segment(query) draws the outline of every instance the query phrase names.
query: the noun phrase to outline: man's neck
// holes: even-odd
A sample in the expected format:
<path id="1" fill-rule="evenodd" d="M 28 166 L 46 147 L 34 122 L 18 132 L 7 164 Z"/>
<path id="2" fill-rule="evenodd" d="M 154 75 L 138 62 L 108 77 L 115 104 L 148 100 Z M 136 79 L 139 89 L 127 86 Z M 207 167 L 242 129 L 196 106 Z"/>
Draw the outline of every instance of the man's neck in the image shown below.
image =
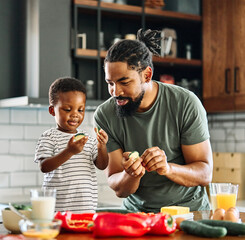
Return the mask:
<path id="1" fill-rule="evenodd" d="M 145 112 L 151 108 L 156 100 L 158 93 L 158 88 L 159 88 L 158 84 L 154 81 L 151 80 L 147 85 L 146 87 L 144 96 L 139 108 L 138 108 L 137 112 Z"/>

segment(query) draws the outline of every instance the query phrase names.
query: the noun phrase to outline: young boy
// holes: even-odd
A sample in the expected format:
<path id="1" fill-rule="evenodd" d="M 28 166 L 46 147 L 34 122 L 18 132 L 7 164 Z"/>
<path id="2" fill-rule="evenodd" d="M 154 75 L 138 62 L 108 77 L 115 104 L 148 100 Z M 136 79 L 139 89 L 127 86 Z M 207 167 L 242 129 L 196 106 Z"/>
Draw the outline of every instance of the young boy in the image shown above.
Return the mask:
<path id="1" fill-rule="evenodd" d="M 97 140 L 87 135 L 85 131 L 78 129 L 84 119 L 86 98 L 86 90 L 84 86 L 79 80 L 72 78 L 60 78 L 53 82 L 49 90 L 49 112 L 55 119 L 57 127 L 49 129 L 42 134 L 36 146 L 35 162 L 39 163 L 41 170 L 44 174 L 43 188 L 57 188 L 56 205 L 56 211 L 89 212 L 94 212 L 97 206 L 97 182 L 95 166 L 102 170 L 106 168 L 108 164 L 108 156 L 106 146 L 108 139 L 106 132 L 101 128 L 97 134 Z M 75 134 L 80 134 L 81 139 L 76 140 Z"/>

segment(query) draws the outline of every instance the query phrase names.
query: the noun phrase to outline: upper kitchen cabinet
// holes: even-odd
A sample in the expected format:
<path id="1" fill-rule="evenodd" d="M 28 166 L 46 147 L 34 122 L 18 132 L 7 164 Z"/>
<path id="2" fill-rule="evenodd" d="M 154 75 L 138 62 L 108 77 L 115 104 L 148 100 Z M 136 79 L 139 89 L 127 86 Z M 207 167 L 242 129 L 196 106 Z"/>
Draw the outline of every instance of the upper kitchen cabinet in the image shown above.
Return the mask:
<path id="1" fill-rule="evenodd" d="M 112 44 L 120 39 L 134 39 L 139 28 L 148 29 L 160 30 L 159 35 L 165 39 L 158 43 L 163 46 L 164 51 L 159 51 L 160 57 L 153 56 L 154 70 L 154 74 L 153 79 L 160 81 L 171 76 L 175 79 L 175 83 L 181 83 L 184 81 L 186 87 L 192 80 L 194 85 L 200 90 L 202 75 L 202 52 L 201 48 L 202 34 L 202 17 L 198 14 L 190 14 L 166 10 L 159 8 L 151 8 L 144 5 L 145 1 L 129 0 L 104 1 L 98 0 L 73 0 L 73 22 L 72 26 L 73 30 L 72 52 L 73 64 L 73 75 L 86 83 L 87 89 L 89 89 L 88 99 L 103 101 L 109 97 L 106 84 L 104 80 L 103 62 L 107 51 Z"/>
<path id="2" fill-rule="evenodd" d="M 245 0 L 203 0 L 203 102 L 205 107 L 208 112 L 215 112 L 238 111 L 245 110 L 245 69 L 244 65 L 245 59 Z"/>

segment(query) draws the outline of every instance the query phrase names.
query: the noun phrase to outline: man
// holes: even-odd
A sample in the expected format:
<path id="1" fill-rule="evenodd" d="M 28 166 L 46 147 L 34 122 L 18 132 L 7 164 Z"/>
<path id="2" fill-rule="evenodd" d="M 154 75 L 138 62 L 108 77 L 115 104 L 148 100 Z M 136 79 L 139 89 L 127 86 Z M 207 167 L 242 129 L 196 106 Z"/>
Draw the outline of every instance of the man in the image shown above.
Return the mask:
<path id="1" fill-rule="evenodd" d="M 180 87 L 158 82 L 152 80 L 153 71 L 152 58 L 152 53 L 156 54 L 157 44 L 156 31 L 147 30 L 146 33 L 139 29 L 136 40 L 122 40 L 113 45 L 109 50 L 105 59 L 105 78 L 111 98 L 97 108 L 94 116 L 96 124 L 105 130 L 110 138 L 107 145 L 109 154 L 108 177 L 109 184 L 119 197 L 125 198 L 123 204 L 126 209 L 147 212 L 158 212 L 162 206 L 178 205 L 190 207 L 191 211 L 209 209 L 209 202 L 204 186 L 211 182 L 213 165 L 212 158 L 212 152 L 210 144 L 206 113 L 199 99 L 191 92 Z M 129 159 L 129 153 L 137 150 L 141 156 L 135 161 Z"/>

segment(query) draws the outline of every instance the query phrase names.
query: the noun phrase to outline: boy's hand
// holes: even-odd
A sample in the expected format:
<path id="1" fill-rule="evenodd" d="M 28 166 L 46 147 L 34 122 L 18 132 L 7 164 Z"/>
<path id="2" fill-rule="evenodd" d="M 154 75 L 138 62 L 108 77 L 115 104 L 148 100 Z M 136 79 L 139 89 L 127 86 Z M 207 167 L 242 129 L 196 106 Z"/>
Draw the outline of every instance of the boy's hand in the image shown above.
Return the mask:
<path id="1" fill-rule="evenodd" d="M 74 137 L 76 136 L 72 136 L 67 145 L 67 149 L 74 155 L 81 152 L 88 139 L 88 136 L 84 136 L 84 137 L 78 140 L 74 141 Z"/>
<path id="2" fill-rule="evenodd" d="M 100 147 L 105 146 L 108 141 L 108 136 L 106 132 L 102 129 L 101 128 L 98 132 L 97 128 L 94 128 L 95 132 L 97 133 L 98 147 L 98 148 L 102 148 Z"/>

